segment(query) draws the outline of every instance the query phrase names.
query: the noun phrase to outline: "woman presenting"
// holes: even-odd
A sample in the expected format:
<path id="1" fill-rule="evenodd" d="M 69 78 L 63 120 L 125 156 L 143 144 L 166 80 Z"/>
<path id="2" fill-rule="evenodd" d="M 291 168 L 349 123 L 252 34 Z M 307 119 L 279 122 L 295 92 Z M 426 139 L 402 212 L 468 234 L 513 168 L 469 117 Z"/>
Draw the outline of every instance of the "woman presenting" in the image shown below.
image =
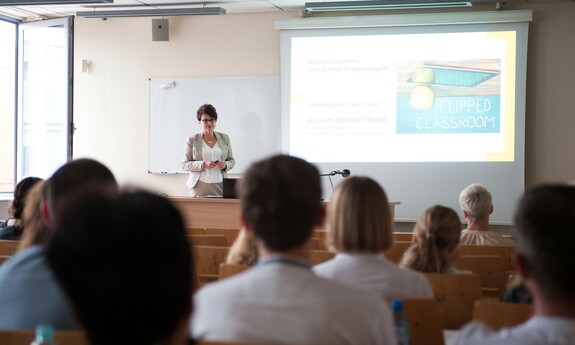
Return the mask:
<path id="1" fill-rule="evenodd" d="M 227 177 L 227 171 L 233 168 L 235 164 L 229 136 L 223 133 L 215 131 L 218 116 L 215 107 L 210 104 L 203 104 L 197 111 L 197 118 L 202 129 L 201 132 L 187 139 L 184 162 L 182 164 L 182 169 L 190 172 L 187 182 L 192 197 L 213 196 L 222 196 L 223 177 Z"/>

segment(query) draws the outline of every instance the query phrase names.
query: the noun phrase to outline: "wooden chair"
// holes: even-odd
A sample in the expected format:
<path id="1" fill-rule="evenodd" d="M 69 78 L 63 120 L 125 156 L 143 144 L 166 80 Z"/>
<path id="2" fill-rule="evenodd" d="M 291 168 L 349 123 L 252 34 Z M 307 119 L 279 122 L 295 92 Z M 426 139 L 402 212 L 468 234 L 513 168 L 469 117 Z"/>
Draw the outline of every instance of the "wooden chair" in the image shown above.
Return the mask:
<path id="1" fill-rule="evenodd" d="M 206 235 L 205 228 L 195 227 L 193 228 L 186 228 L 185 230 L 187 235 Z"/>
<path id="2" fill-rule="evenodd" d="M 219 273 L 220 264 L 224 263 L 228 253 L 229 247 L 204 246 L 198 245 L 193 245 L 194 259 L 194 264 L 198 278 L 200 282 L 200 286 L 211 281 L 217 280 Z"/>
<path id="3" fill-rule="evenodd" d="M 30 345 L 35 338 L 35 330 L 0 330 L 0 345 Z M 88 345 L 89 343 L 84 333 L 80 331 L 55 331 L 55 342 L 59 345 Z"/>
<path id="4" fill-rule="evenodd" d="M 468 270 L 478 275 L 480 280 L 483 297 L 493 297 L 500 300 L 505 290 L 508 280 L 508 275 L 505 269 L 505 263 L 503 257 L 499 256 L 489 256 L 462 256 L 457 265 L 457 269 Z"/>
<path id="5" fill-rule="evenodd" d="M 405 251 L 413 244 L 411 242 L 403 241 L 394 241 L 394 245 L 384 253 L 385 257 L 389 260 L 395 263 L 399 263 L 401 260 Z"/>
<path id="6" fill-rule="evenodd" d="M 223 235 L 227 237 L 229 245 L 233 244 L 237 237 L 238 237 L 240 229 L 238 228 L 205 228 L 205 234 L 208 235 Z"/>
<path id="7" fill-rule="evenodd" d="M 15 254 L 20 241 L 14 240 L 0 240 L 0 255 L 5 256 L 11 256 Z"/>
<path id="8" fill-rule="evenodd" d="M 475 304 L 473 312 L 473 320 L 478 320 L 482 321 L 492 328 L 497 329 L 516 326 L 528 320 L 533 314 L 533 309 L 531 305 L 523 304 L 507 303 L 491 300 L 478 300 Z"/>
<path id="9" fill-rule="evenodd" d="M 394 241 L 405 242 L 410 242 L 412 241 L 413 233 L 408 233 L 402 232 L 404 233 L 397 232 L 395 232 L 393 233 Z"/>
<path id="10" fill-rule="evenodd" d="M 503 257 L 505 264 L 505 268 L 508 273 L 515 272 L 516 270 L 514 260 L 514 256 L 515 250 L 514 246 L 501 246 L 479 245 L 460 245 L 459 248 L 461 255 L 465 256 L 476 255 L 494 255 Z"/>
<path id="11" fill-rule="evenodd" d="M 229 277 L 242 272 L 250 268 L 251 268 L 251 266 L 245 265 L 238 265 L 221 263 L 219 268 L 218 279 L 219 280 Z"/>
<path id="12" fill-rule="evenodd" d="M 335 253 L 325 250 L 313 250 L 311 251 L 310 260 L 310 264 L 313 266 L 318 264 L 329 260 L 335 257 Z"/>
<path id="13" fill-rule="evenodd" d="M 449 273 L 441 274 L 425 273 L 434 293 L 435 299 L 438 303 L 443 322 L 443 329 L 458 329 L 472 319 L 472 315 L 475 302 L 482 297 L 479 278 L 476 274 L 453 274 Z"/>
<path id="14" fill-rule="evenodd" d="M 0 255 L 0 265 L 2 264 L 10 258 L 10 256 L 8 256 Z"/>
<path id="15" fill-rule="evenodd" d="M 223 235 L 189 235 L 188 237 L 194 245 L 218 246 L 224 247 L 228 247 L 229 243 L 227 237 Z"/>
<path id="16" fill-rule="evenodd" d="M 409 324 L 410 340 L 410 345 L 444 344 L 443 332 L 442 331 L 443 326 L 438 303 L 434 299 L 428 298 L 408 298 L 403 300 L 404 311 L 405 311 Z"/>

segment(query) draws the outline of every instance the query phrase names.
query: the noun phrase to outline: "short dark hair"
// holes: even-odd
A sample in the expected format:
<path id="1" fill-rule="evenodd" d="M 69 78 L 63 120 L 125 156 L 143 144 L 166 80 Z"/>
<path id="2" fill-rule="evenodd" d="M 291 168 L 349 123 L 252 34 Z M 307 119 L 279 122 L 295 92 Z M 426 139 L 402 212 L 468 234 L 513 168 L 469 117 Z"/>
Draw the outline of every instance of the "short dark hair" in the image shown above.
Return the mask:
<path id="1" fill-rule="evenodd" d="M 92 190 L 106 190 L 117 193 L 118 185 L 111 171 L 103 164 L 95 160 L 87 158 L 83 158 L 70 161 L 62 166 L 47 180 L 46 191 L 46 196 L 50 210 L 52 221 L 56 222 L 61 209 L 67 204 L 67 200 L 71 195 Z"/>
<path id="2" fill-rule="evenodd" d="M 167 339 L 191 312 L 192 282 L 193 275 L 191 249 L 186 239 L 183 220 L 178 210 L 165 199 L 147 192 L 124 192 L 118 197 L 96 194 L 88 198 L 83 197 L 65 210 L 46 250 L 47 260 L 69 298 L 80 321 L 84 327 L 91 344 L 155 344 Z"/>
<path id="3" fill-rule="evenodd" d="M 571 273 L 575 271 L 575 263 L 572 252 L 575 241 L 575 187 L 560 185 L 543 185 L 526 192 L 520 201 L 515 216 L 515 240 L 517 253 L 525 258 L 528 268 L 544 294 L 550 297 L 556 297 L 573 299 L 573 291 L 575 291 L 575 276 Z"/>
<path id="4" fill-rule="evenodd" d="M 16 186 L 15 185 L 13 200 L 11 206 L 11 212 L 13 217 L 17 219 L 21 219 L 23 212 L 25 203 L 25 199 L 27 195 L 29 190 L 37 183 L 44 180 L 42 178 L 36 177 L 27 177 L 18 182 Z"/>
<path id="5" fill-rule="evenodd" d="M 241 208 L 243 215 L 257 236 L 269 250 L 282 251 L 298 247 L 306 242 L 310 238 L 320 212 L 321 186 L 317 168 L 300 158 L 284 155 L 276 155 L 255 163 L 246 172 L 238 187 L 238 194 L 241 200 Z"/>
<path id="6" fill-rule="evenodd" d="M 198 121 L 200 121 L 203 114 L 207 115 L 214 119 L 216 122 L 218 118 L 218 115 L 216 109 L 213 105 L 209 104 L 203 104 L 198 108 L 197 113 L 197 117 Z"/>

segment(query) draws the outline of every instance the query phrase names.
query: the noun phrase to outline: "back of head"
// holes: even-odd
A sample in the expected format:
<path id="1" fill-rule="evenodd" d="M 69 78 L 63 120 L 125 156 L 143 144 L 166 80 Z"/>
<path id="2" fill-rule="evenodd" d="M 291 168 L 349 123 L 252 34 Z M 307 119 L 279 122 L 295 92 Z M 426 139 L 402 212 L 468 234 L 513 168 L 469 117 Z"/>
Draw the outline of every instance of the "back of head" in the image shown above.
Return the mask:
<path id="1" fill-rule="evenodd" d="M 310 237 L 320 214 L 321 185 L 317 168 L 302 159 L 285 155 L 277 155 L 253 164 L 247 171 L 238 187 L 238 194 L 241 200 L 241 207 L 243 216 L 258 238 L 270 251 L 284 251 L 303 245 Z"/>
<path id="2" fill-rule="evenodd" d="M 471 184 L 464 189 L 460 194 L 459 201 L 461 209 L 466 212 L 469 218 L 473 220 L 488 217 L 492 210 L 492 197 L 489 191 L 485 187 L 480 184 Z"/>
<path id="3" fill-rule="evenodd" d="M 36 177 L 26 177 L 16 184 L 14 191 L 14 197 L 10 208 L 12 213 L 13 217 L 17 219 L 21 219 L 24 210 L 26 198 L 29 192 L 38 182 L 43 181 L 43 179 Z"/>
<path id="4" fill-rule="evenodd" d="M 22 218 L 22 223 L 24 230 L 18 249 L 18 250 L 22 250 L 36 244 L 45 244 L 48 238 L 48 231 L 45 224 L 42 221 L 40 211 L 41 202 L 45 197 L 46 185 L 46 181 L 41 181 L 35 184 L 33 188 L 28 192 Z"/>
<path id="5" fill-rule="evenodd" d="M 575 186 L 546 185 L 528 191 L 520 201 L 515 217 L 515 230 L 516 250 L 526 261 L 530 273 L 537 282 L 541 290 L 548 298 L 573 299 L 573 291 L 575 291 L 575 278 L 571 272 L 575 272 L 575 262 L 571 252 L 575 243 Z"/>
<path id="6" fill-rule="evenodd" d="M 82 193 L 87 194 L 93 191 L 106 192 L 113 194 L 117 193 L 118 189 L 117 183 L 111 171 L 104 165 L 96 160 L 84 158 L 71 161 L 65 164 L 56 171 L 48 180 L 46 195 L 50 213 L 51 223 L 57 222 L 58 216 L 62 209 L 68 203 L 65 201 L 73 195 Z"/>
<path id="7" fill-rule="evenodd" d="M 461 223 L 455 211 L 451 208 L 439 205 L 426 209 L 416 224 L 414 230 L 417 242 L 408 252 L 404 257 L 402 261 L 402 265 L 418 271 L 430 273 L 446 273 L 451 267 L 445 252 L 450 248 L 453 248 L 458 245 L 461 231 Z"/>
<path id="8" fill-rule="evenodd" d="M 176 329 L 185 323 L 191 311 L 192 271 L 190 247 L 186 239 L 182 217 L 175 207 L 164 198 L 145 192 L 131 192 L 115 197 L 107 195 L 93 195 L 89 198 L 82 198 L 65 210 L 46 250 L 47 259 L 64 290 L 69 297 L 80 321 L 83 325 L 92 344 L 157 344 L 172 336 Z"/>
<path id="9" fill-rule="evenodd" d="M 393 245 L 393 222 L 386 193 L 380 185 L 371 178 L 354 176 L 346 179 L 337 186 L 332 196 L 327 217 L 328 241 L 329 246 L 340 252 L 354 252 L 381 253 Z"/>

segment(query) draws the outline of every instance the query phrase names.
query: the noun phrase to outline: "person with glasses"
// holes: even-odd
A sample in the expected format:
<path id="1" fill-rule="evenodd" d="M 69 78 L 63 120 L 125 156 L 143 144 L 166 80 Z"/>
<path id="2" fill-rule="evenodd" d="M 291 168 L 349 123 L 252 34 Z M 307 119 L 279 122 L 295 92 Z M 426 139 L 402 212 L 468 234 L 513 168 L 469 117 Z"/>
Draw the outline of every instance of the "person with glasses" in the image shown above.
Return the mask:
<path id="1" fill-rule="evenodd" d="M 214 106 L 210 104 L 203 104 L 197 111 L 197 118 L 202 130 L 201 132 L 187 139 L 184 161 L 182 163 L 182 169 L 190 173 L 187 181 L 187 185 L 190 190 L 190 196 L 194 197 L 217 196 L 222 196 L 223 186 L 223 178 L 227 176 L 227 172 L 234 167 L 235 161 L 230 140 L 228 135 L 220 132 L 215 131 L 218 115 Z"/>

